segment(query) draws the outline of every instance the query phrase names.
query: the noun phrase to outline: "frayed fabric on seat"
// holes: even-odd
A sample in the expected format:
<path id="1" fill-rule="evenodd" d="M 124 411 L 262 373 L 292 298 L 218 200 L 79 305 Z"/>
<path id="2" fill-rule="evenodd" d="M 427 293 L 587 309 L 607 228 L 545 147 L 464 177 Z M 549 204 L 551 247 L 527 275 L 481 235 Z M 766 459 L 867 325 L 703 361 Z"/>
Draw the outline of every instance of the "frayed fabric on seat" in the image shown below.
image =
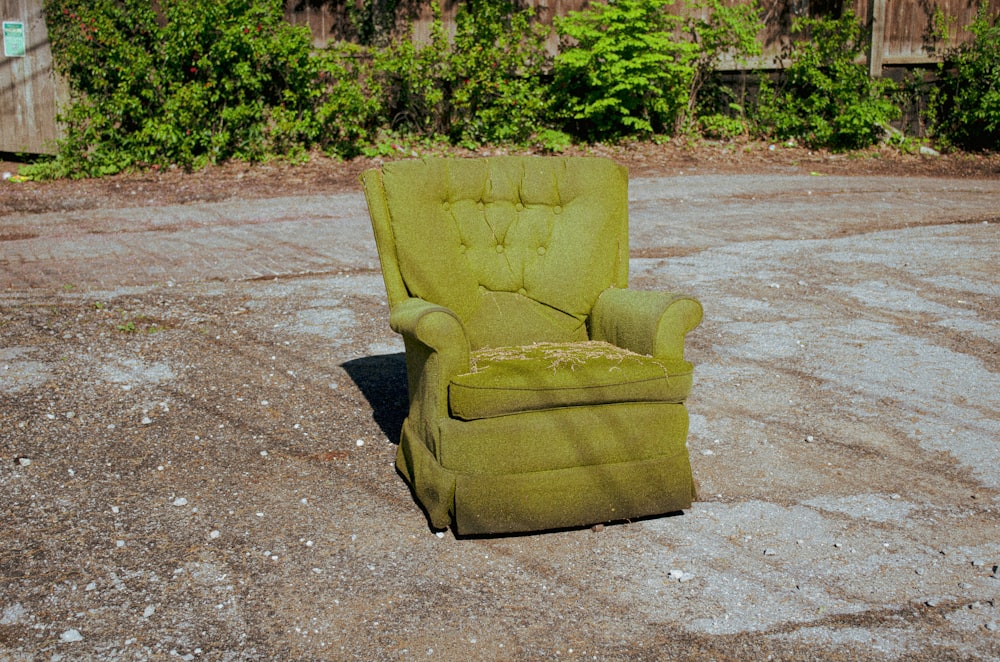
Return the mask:
<path id="1" fill-rule="evenodd" d="M 692 365 L 685 361 L 673 361 L 641 355 L 604 342 L 589 341 L 577 343 L 541 343 L 524 346 L 484 349 L 472 353 L 472 371 L 452 378 L 449 388 L 449 402 L 451 415 L 464 421 L 563 407 L 634 402 L 680 403 L 688 396 L 691 385 Z"/>

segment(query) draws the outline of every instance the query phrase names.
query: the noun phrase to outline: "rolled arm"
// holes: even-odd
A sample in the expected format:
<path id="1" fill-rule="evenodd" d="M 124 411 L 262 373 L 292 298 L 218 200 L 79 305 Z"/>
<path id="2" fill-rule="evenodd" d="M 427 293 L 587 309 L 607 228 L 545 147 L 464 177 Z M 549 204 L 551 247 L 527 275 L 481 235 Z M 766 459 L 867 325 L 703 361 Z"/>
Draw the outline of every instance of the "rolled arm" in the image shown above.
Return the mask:
<path id="1" fill-rule="evenodd" d="M 696 299 L 679 293 L 620 289 L 613 288 L 604 291 L 599 297 L 588 320 L 590 337 L 595 340 L 602 340 L 638 353 L 682 361 L 685 335 L 700 324 L 703 314 L 702 304 Z"/>
<path id="2" fill-rule="evenodd" d="M 445 307 L 417 298 L 409 298 L 392 307 L 390 314 L 390 327 L 403 336 L 405 341 L 410 410 L 413 420 L 428 424 L 436 418 L 448 416 L 447 388 L 451 376 L 470 371 L 470 349 L 463 324 L 454 312 Z M 424 438 L 428 440 L 436 438 L 436 434 L 428 430 Z"/>

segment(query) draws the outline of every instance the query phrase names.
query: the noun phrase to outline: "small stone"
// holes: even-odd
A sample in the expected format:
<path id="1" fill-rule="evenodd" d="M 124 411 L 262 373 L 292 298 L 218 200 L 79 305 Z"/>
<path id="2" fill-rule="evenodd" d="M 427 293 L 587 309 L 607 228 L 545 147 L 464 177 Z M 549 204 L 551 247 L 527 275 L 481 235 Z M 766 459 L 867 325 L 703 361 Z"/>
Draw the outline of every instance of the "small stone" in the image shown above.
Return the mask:
<path id="1" fill-rule="evenodd" d="M 715 454 L 713 450 L 707 449 L 703 449 L 700 453 L 704 456 L 711 456 Z"/>
<path id="2" fill-rule="evenodd" d="M 356 441 L 356 445 L 359 447 L 363 446 L 365 442 L 364 441 L 363 439 L 359 439 Z"/>
<path id="3" fill-rule="evenodd" d="M 27 467 L 31 465 L 32 464 L 32 460 L 30 458 L 26 457 L 19 457 L 18 460 L 18 464 L 23 467 Z"/>
<path id="4" fill-rule="evenodd" d="M 152 423 L 152 419 L 150 417 L 146 416 L 142 418 L 141 423 L 144 425 L 149 425 Z"/>
<path id="5" fill-rule="evenodd" d="M 777 555 L 777 551 L 772 548 L 766 548 L 764 551 L 764 555 L 767 556 L 773 556 Z"/>
<path id="6" fill-rule="evenodd" d="M 83 640 L 83 635 L 76 629 L 72 628 L 63 632 L 60 636 L 60 641 L 65 643 L 69 643 L 78 642 Z"/>
<path id="7" fill-rule="evenodd" d="M 177 497 L 171 504 L 177 507 L 182 507 L 188 505 L 188 500 L 183 497 Z"/>
<path id="8" fill-rule="evenodd" d="M 143 618 L 148 618 L 152 616 L 155 612 L 155 606 L 151 605 L 150 605 L 145 608 L 145 609 L 143 613 Z"/>
<path id="9" fill-rule="evenodd" d="M 215 539 L 219 538 L 221 534 L 219 530 L 212 530 L 209 535 L 210 539 Z"/>
<path id="10" fill-rule="evenodd" d="M 805 441 L 808 443 L 810 443 L 814 442 L 814 438 L 812 435 L 808 435 L 805 437 Z"/>
<path id="11" fill-rule="evenodd" d="M 985 629 L 990 630 L 988 631 L 995 632 L 999 630 L 1000 628 L 996 622 L 989 622 L 984 625 Z"/>
<path id="12" fill-rule="evenodd" d="M 925 605 L 932 608 L 938 607 L 941 603 L 941 600 L 936 598 L 930 598 L 924 602 Z"/>

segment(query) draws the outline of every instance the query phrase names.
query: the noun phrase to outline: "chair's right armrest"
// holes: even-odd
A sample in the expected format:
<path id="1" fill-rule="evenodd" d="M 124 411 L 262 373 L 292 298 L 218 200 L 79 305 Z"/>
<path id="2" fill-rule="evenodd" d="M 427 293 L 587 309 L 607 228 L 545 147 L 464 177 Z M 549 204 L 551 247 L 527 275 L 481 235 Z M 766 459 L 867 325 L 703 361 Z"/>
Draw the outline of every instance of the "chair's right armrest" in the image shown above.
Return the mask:
<path id="1" fill-rule="evenodd" d="M 409 298 L 392 307 L 390 314 L 390 327 L 403 336 L 405 343 L 409 394 L 412 414 L 417 414 L 417 418 L 426 421 L 433 416 L 444 417 L 448 415 L 447 391 L 450 377 L 470 371 L 470 347 L 463 324 L 456 314 L 448 308 L 417 298 Z"/>
<path id="2" fill-rule="evenodd" d="M 409 298 L 392 307 L 390 314 L 390 328 L 407 338 L 418 341 L 434 351 L 445 352 L 459 351 L 468 356 L 469 346 L 464 327 L 457 315 L 448 308 L 417 298 Z"/>
<path id="3" fill-rule="evenodd" d="M 595 305 L 588 323 L 592 339 L 603 340 L 638 353 L 683 361 L 685 335 L 699 325 L 702 319 L 703 311 L 701 303 L 692 297 L 677 293 L 661 291 L 647 291 L 614 288 L 603 291 Z"/>

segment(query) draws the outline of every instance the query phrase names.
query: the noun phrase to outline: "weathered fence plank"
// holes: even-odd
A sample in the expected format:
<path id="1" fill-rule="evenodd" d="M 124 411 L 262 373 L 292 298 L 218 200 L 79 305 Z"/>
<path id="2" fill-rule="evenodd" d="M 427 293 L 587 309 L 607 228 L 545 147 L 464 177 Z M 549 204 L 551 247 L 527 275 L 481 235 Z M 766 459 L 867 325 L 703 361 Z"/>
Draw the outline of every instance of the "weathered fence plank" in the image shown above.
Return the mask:
<path id="1" fill-rule="evenodd" d="M 0 0 L 0 21 L 7 23 L 10 29 L 5 40 L 8 47 L 18 31 L 18 25 L 23 36 L 23 50 L 0 47 L 0 151 L 16 153 L 52 153 L 58 134 L 56 118 L 57 108 L 58 84 L 53 72 L 51 52 L 41 0 Z"/>

